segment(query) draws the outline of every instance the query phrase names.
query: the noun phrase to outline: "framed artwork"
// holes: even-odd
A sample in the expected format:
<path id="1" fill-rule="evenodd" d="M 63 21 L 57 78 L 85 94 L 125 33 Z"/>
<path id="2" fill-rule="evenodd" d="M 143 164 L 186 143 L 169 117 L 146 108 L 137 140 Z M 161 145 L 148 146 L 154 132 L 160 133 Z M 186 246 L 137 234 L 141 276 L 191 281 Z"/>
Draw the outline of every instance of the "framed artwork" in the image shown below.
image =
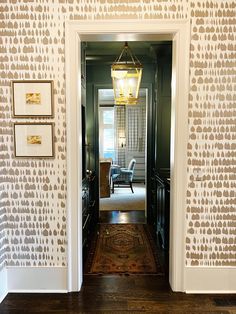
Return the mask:
<path id="1" fill-rule="evenodd" d="M 15 157 L 28 158 L 28 157 L 33 158 L 50 158 L 54 157 L 53 124 L 51 123 L 14 123 L 14 149 Z"/>
<path id="2" fill-rule="evenodd" d="M 53 81 L 31 81 L 25 80 L 23 81 L 12 81 L 12 87 L 13 109 L 13 117 L 31 118 L 34 117 L 53 117 Z"/>

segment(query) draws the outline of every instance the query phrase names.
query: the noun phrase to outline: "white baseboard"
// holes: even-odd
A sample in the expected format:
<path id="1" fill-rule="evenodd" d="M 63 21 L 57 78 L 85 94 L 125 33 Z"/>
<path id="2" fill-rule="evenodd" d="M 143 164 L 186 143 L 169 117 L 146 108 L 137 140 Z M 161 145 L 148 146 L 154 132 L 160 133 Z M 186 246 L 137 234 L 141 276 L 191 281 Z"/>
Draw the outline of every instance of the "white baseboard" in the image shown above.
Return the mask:
<path id="1" fill-rule="evenodd" d="M 64 293 L 68 292 L 67 285 L 67 267 L 13 267 L 9 266 L 11 267 L 7 267 L 7 284 L 8 292 L 13 292 L 46 293 Z"/>
<path id="2" fill-rule="evenodd" d="M 0 304 L 6 296 L 8 292 L 7 283 L 7 271 L 5 266 L 0 272 Z"/>
<path id="3" fill-rule="evenodd" d="M 185 267 L 185 292 L 188 293 L 236 293 L 236 267 Z"/>
<path id="4" fill-rule="evenodd" d="M 68 293 L 67 284 L 67 267 L 6 267 L 0 271 L 0 302 L 4 299 L 8 292 L 14 292 L 21 293 L 19 292 L 40 293 Z M 236 293 L 236 267 L 185 267 L 185 293 Z"/>

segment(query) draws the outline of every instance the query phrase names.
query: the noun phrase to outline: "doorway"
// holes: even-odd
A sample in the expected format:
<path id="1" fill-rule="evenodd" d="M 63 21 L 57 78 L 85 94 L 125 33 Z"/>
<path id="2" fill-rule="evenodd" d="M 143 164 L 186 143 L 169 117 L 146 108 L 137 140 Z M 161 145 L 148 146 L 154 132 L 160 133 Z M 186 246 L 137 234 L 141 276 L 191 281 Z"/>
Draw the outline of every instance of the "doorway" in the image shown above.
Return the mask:
<path id="1" fill-rule="evenodd" d="M 98 88 L 98 99 L 97 104 L 99 120 L 99 151 L 100 171 L 99 206 L 100 220 L 104 221 L 105 217 L 110 215 L 117 216 L 128 216 L 128 213 L 138 211 L 139 222 L 142 216 L 145 223 L 146 211 L 146 139 L 146 126 L 147 90 L 143 88 L 140 91 L 140 96 L 139 103 L 134 106 L 115 106 L 114 95 L 112 88 Z M 126 169 L 131 168 L 132 164 L 129 163 L 134 162 L 133 168 L 125 177 Z M 123 218 L 122 221 L 127 220 Z"/>
<path id="2" fill-rule="evenodd" d="M 82 167 L 80 158 L 81 154 L 81 147 L 77 145 L 80 138 L 80 132 L 81 126 L 80 113 L 77 109 L 78 102 L 80 104 L 81 95 L 77 88 L 81 83 L 80 75 L 81 71 L 80 58 L 80 42 L 97 39 L 101 41 L 105 38 L 112 40 L 130 40 L 141 40 L 151 38 L 156 40 L 166 38 L 173 41 L 173 45 L 172 100 L 172 117 L 171 170 L 171 180 L 170 223 L 171 227 L 170 240 L 170 273 L 169 278 L 171 286 L 174 291 L 184 291 L 184 232 L 185 222 L 184 207 L 185 209 L 186 173 L 187 123 L 188 84 L 189 46 L 189 26 L 188 22 L 177 22 L 170 24 L 165 22 L 151 21 L 127 21 L 116 20 L 112 21 L 84 21 L 73 23 L 68 23 L 66 27 L 66 51 L 67 63 L 66 68 L 67 78 L 66 91 L 68 107 L 67 114 L 67 132 L 68 162 L 67 176 L 68 180 L 67 198 L 68 216 L 68 291 L 79 291 L 82 281 L 82 223 L 80 218 L 82 205 L 81 202 L 81 171 Z"/>
<path id="3" fill-rule="evenodd" d="M 170 177 L 170 140 L 171 70 L 172 49 L 170 41 L 153 41 L 149 42 L 143 41 L 128 42 L 130 48 L 143 66 L 143 74 L 138 103 L 134 105 L 115 105 L 113 90 L 111 86 L 111 77 L 110 72 L 111 66 L 125 43 L 118 42 L 83 42 L 82 47 L 86 47 L 85 51 L 86 59 L 86 73 L 87 97 L 86 107 L 91 107 L 95 110 L 89 110 L 88 123 L 93 126 L 89 131 L 89 142 L 95 151 L 98 146 L 99 154 L 94 151 L 92 159 L 99 155 L 99 168 L 96 170 L 96 162 L 90 170 L 99 173 L 98 181 L 99 185 L 99 221 L 103 223 L 147 223 L 152 232 L 152 238 L 157 243 L 152 245 L 153 250 L 157 250 L 156 256 L 164 255 L 165 259 L 161 262 L 166 273 L 168 262 L 169 206 L 167 188 L 166 186 Z M 146 186 L 148 186 L 148 206 L 146 212 Z M 157 175 L 162 179 L 166 179 L 160 187 Z M 94 97 L 90 97 L 96 85 Z M 93 143 L 93 138 L 97 138 L 97 145 Z M 98 128 L 96 123 L 90 123 L 98 120 Z M 150 88 L 144 88 L 148 83 Z M 132 168 L 127 164 L 134 165 Z M 148 131 L 148 142 L 146 139 Z M 108 84 L 106 88 L 103 84 Z M 147 150 L 148 154 L 146 159 Z"/>

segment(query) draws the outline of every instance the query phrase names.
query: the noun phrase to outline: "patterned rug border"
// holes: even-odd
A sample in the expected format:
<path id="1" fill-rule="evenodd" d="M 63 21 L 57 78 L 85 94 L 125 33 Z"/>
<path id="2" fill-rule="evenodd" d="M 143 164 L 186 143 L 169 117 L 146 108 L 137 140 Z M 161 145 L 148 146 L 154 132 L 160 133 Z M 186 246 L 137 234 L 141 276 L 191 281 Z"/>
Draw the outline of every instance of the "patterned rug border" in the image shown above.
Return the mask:
<path id="1" fill-rule="evenodd" d="M 134 273 L 128 272 L 108 272 L 110 273 L 100 272 L 94 273 L 90 272 L 95 254 L 96 252 L 96 248 L 99 236 L 100 225 L 134 225 L 131 223 L 127 224 L 123 223 L 122 224 L 116 223 L 111 224 L 105 223 L 99 223 L 98 226 L 97 230 L 91 243 L 87 258 L 85 264 L 84 271 L 84 275 L 99 276 L 124 276 L 122 277 L 129 276 L 149 275 L 154 276 L 165 276 L 165 274 L 163 266 L 161 262 L 161 258 L 159 257 L 156 246 L 152 237 L 151 233 L 147 224 L 136 223 L 135 225 L 141 225 L 143 226 L 153 254 L 158 271 L 156 272 L 145 273 L 145 272 Z"/>

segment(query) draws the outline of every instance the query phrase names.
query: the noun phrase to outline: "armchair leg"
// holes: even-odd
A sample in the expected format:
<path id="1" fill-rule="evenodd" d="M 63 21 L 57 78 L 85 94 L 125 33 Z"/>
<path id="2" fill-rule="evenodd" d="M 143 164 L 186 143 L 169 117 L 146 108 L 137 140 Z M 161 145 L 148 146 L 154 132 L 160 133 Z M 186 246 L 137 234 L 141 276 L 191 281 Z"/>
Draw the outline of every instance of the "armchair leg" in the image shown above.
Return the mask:
<path id="1" fill-rule="evenodd" d="M 114 182 L 112 182 L 112 192 L 114 195 Z"/>
<path id="2" fill-rule="evenodd" d="M 132 193 L 134 193 L 132 185 L 132 182 L 130 182 L 130 186 Z"/>

